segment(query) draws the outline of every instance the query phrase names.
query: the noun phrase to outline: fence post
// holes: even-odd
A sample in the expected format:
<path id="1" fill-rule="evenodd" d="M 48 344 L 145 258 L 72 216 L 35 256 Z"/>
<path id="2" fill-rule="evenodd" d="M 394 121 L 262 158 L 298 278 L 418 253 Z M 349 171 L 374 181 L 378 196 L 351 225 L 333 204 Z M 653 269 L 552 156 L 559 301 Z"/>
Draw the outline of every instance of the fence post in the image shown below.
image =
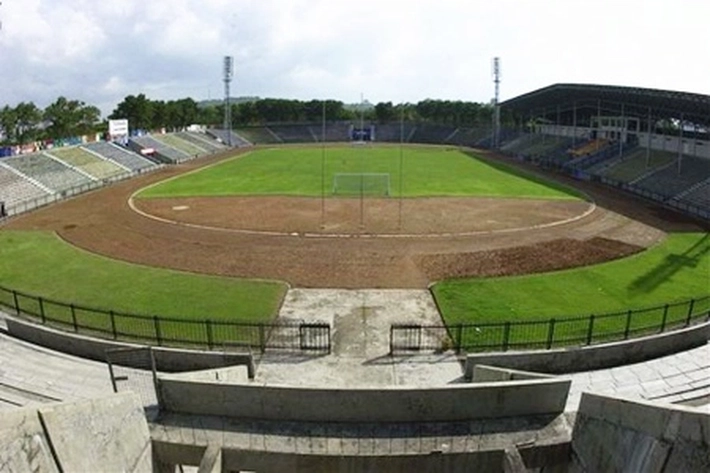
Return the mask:
<path id="1" fill-rule="evenodd" d="M 392 355 L 393 353 L 393 348 L 394 332 L 395 330 L 394 325 L 390 325 L 390 329 L 389 346 L 389 354 Z"/>
<path id="2" fill-rule="evenodd" d="M 265 327 L 263 323 L 259 323 L 259 340 L 260 350 L 262 354 L 265 353 L 266 344 L 265 333 Z"/>
<path id="3" fill-rule="evenodd" d="M 592 341 L 593 335 L 594 324 L 595 316 L 593 313 L 589 318 L 589 323 L 588 327 L 586 345 L 590 345 Z"/>
<path id="4" fill-rule="evenodd" d="M 212 324 L 211 320 L 207 319 L 208 320 L 205 320 L 206 327 L 206 331 L 208 347 L 211 351 L 212 350 L 214 345 L 213 341 L 213 337 Z"/>
<path id="5" fill-rule="evenodd" d="M 553 318 L 554 319 L 550 319 L 549 326 L 547 342 L 547 350 L 551 349 L 553 342 L 554 336 L 554 332 L 556 320 Z"/>
<path id="6" fill-rule="evenodd" d="M 20 309 L 18 297 L 17 292 L 14 290 L 12 291 L 13 295 L 13 299 L 17 316 L 20 316 Z"/>
<path id="7" fill-rule="evenodd" d="M 509 343 L 510 331 L 511 323 L 510 321 L 506 321 L 504 325 L 503 348 L 502 346 L 503 351 L 507 351 L 509 347 Z"/>
<path id="8" fill-rule="evenodd" d="M 662 315 L 662 319 L 659 333 L 660 333 L 664 332 L 667 321 L 667 317 L 669 305 L 665 303 L 664 310 Z"/>
<path id="9" fill-rule="evenodd" d="M 624 335 L 624 340 L 628 339 L 629 335 L 630 327 L 631 322 L 632 310 L 628 310 L 627 315 L 625 328 Z"/>
<path id="10" fill-rule="evenodd" d="M 158 346 L 162 346 L 162 339 L 160 325 L 160 320 L 158 316 L 153 317 L 155 333 Z"/>
<path id="11" fill-rule="evenodd" d="M 691 299 L 689 305 L 689 307 L 686 320 L 686 326 L 689 326 L 692 319 L 693 310 L 694 308 L 694 304 L 695 300 L 693 299 Z"/>
<path id="12" fill-rule="evenodd" d="M 42 324 L 46 324 L 46 319 L 43 301 L 44 300 L 40 297 L 38 297 L 38 301 L 40 310 L 40 314 L 42 322 Z"/>
<path id="13" fill-rule="evenodd" d="M 463 326 L 462 322 L 457 325 L 456 338 L 456 345 L 455 350 L 456 354 L 460 354 L 460 353 L 462 349 L 462 342 Z"/>
<path id="14" fill-rule="evenodd" d="M 114 340 L 118 339 L 117 338 L 117 332 L 115 319 L 115 315 L 113 309 L 109 311 L 111 325 L 112 335 Z"/>
<path id="15" fill-rule="evenodd" d="M 72 303 L 70 306 L 72 321 L 73 326 L 75 333 L 78 333 L 78 326 L 74 304 Z"/>

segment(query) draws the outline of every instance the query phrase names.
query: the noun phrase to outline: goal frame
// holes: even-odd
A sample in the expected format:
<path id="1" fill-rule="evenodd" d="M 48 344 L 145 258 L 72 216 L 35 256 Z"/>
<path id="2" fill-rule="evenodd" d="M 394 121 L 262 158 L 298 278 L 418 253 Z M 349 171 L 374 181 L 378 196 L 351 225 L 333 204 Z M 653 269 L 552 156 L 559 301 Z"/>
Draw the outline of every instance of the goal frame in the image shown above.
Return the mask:
<path id="1" fill-rule="evenodd" d="M 341 195 L 348 196 L 360 196 L 362 195 L 387 197 L 391 196 L 391 177 L 390 173 L 334 173 L 333 178 L 332 194 L 335 196 Z M 356 183 L 352 186 L 338 186 L 339 178 L 344 179 L 348 179 Z M 384 184 L 379 187 L 380 191 L 377 186 L 372 186 L 378 181 Z M 344 193 L 341 189 L 345 189 Z M 359 179 L 359 185 L 357 182 Z"/>

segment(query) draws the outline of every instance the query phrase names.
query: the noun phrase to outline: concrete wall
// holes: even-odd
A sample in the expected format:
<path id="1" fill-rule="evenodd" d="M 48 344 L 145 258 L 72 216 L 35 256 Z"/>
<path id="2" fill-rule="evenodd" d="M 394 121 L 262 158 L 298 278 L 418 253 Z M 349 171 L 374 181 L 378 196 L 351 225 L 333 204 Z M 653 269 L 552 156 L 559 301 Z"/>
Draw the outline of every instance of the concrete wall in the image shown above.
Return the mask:
<path id="1" fill-rule="evenodd" d="M 489 365 L 536 372 L 557 374 L 593 370 L 634 363 L 690 349 L 706 344 L 710 336 L 710 321 L 690 327 L 657 335 L 607 344 L 549 350 L 527 351 L 518 351 L 472 354 L 467 355 L 464 375 L 467 379 L 471 379 L 475 365 Z"/>
<path id="2" fill-rule="evenodd" d="M 0 410 L 0 473 L 28 473 L 38 471 L 44 473 L 60 473 L 52 455 L 49 441 L 41 423 L 36 409 L 30 408 L 7 410 Z"/>
<path id="3" fill-rule="evenodd" d="M 5 411 L 0 416 L 0 473 L 35 472 L 82 472 L 86 471 L 119 472 L 152 472 L 151 444 L 147 423 L 140 399 L 134 393 L 123 393 L 101 399 L 71 403 L 52 404 Z"/>
<path id="4" fill-rule="evenodd" d="M 368 422 L 411 422 L 456 421 L 472 419 L 561 413 L 564 409 L 570 385 L 570 380 L 554 379 L 506 382 L 502 383 L 468 383 L 432 388 L 412 388 L 406 387 L 350 389 L 294 387 L 212 382 L 189 380 L 176 376 L 159 376 L 158 385 L 161 410 L 178 413 L 289 421 Z"/>
<path id="5" fill-rule="evenodd" d="M 484 449 L 480 451 L 463 453 L 434 453 L 418 455 L 379 455 L 375 454 L 359 455 L 322 455 L 259 451 L 246 449 L 222 448 L 221 456 L 222 471 L 253 471 L 261 473 L 309 473 L 360 472 L 364 471 L 375 472 L 384 471 L 389 473 L 432 472 L 439 471 L 468 473 L 474 471 L 497 472 L 505 473 L 505 451 L 501 449 Z M 210 448 L 202 449 L 186 448 L 179 444 L 169 444 L 162 442 L 154 442 L 154 448 L 158 456 L 171 466 L 165 470 L 173 472 L 176 464 L 192 466 L 199 464 L 201 468 L 206 465 Z"/>
<path id="6" fill-rule="evenodd" d="M 474 383 L 487 382 L 516 381 L 521 380 L 546 379 L 552 379 L 553 376 L 525 371 L 502 368 L 484 365 L 475 365 L 473 368 L 473 373 L 472 380 Z"/>
<path id="7" fill-rule="evenodd" d="M 583 393 L 573 432 L 570 472 L 624 471 L 673 472 L 710 472 L 710 414 L 694 409 L 670 405 L 662 405 L 624 400 Z"/>
<path id="8" fill-rule="evenodd" d="M 42 346 L 73 355 L 100 361 L 106 361 L 106 351 L 111 349 L 132 348 L 140 348 L 142 345 L 99 339 L 54 329 L 15 318 L 8 317 L 6 321 L 9 335 Z M 253 377 L 254 368 L 252 355 L 248 353 L 232 353 L 171 349 L 173 348 L 152 347 L 158 371 L 171 372 L 199 370 L 237 365 L 247 365 L 250 370 L 250 377 Z M 145 366 L 131 366 L 129 362 L 126 366 L 142 369 Z"/>

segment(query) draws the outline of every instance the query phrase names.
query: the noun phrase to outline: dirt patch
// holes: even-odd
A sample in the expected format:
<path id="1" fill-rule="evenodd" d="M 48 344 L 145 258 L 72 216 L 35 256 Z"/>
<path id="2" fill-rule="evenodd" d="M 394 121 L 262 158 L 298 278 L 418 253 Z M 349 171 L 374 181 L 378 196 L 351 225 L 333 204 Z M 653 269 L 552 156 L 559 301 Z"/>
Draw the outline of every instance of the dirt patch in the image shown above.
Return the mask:
<path id="1" fill-rule="evenodd" d="M 480 277 L 490 277 L 508 275 L 519 275 L 550 271 L 591 264 L 598 262 L 624 257 L 641 251 L 644 247 L 598 237 L 583 241 L 571 239 L 558 239 L 520 247 L 470 253 L 426 255 L 418 258 L 418 265 L 431 281 L 449 278 L 473 276 Z"/>
<path id="2" fill-rule="evenodd" d="M 151 199 L 134 199 L 134 206 L 147 214 L 171 221 L 213 228 L 269 232 L 350 235 L 354 234 L 389 235 L 405 234 L 412 235 L 452 234 L 508 230 L 555 224 L 581 216 L 592 207 L 588 202 L 559 200 L 471 198 L 367 198 L 363 199 L 339 198 L 265 197 L 218 197 Z"/>
<path id="3" fill-rule="evenodd" d="M 214 230 L 158 221 L 139 215 L 127 205 L 131 194 L 145 186 L 225 158 L 227 154 L 174 166 L 74 198 L 11 220 L 5 227 L 12 229 L 34 229 L 54 231 L 67 241 L 86 250 L 122 260 L 154 266 L 210 274 L 283 280 L 300 287 L 343 288 L 425 288 L 432 280 L 470 275 L 518 274 L 590 264 L 626 255 L 663 240 L 666 230 L 679 227 L 686 229 L 699 228 L 691 222 L 667 222 L 647 203 L 595 185 L 571 182 L 592 196 L 600 206 L 582 218 L 556 226 L 521 229 L 579 212 L 580 203 L 558 202 L 543 203 L 491 201 L 489 209 L 484 211 L 483 199 L 441 203 L 430 200 L 414 203 L 425 214 L 415 217 L 408 213 L 407 224 L 426 233 L 441 228 L 479 229 L 481 234 L 438 237 L 389 235 L 381 238 L 354 233 L 347 237 L 313 237 L 240 233 L 232 230 L 246 227 L 270 229 L 277 222 L 286 222 L 280 228 L 298 233 L 313 228 L 313 215 L 320 217 L 320 201 L 258 199 L 254 201 L 227 201 L 231 216 L 222 209 L 201 208 L 197 214 L 188 210 L 177 212 L 183 222 L 211 222 L 222 229 Z M 353 203 L 341 199 L 327 203 L 332 212 L 330 222 L 338 222 L 335 215 L 349 215 L 339 229 L 359 228 L 359 207 L 352 208 Z M 148 210 L 170 216 L 171 206 L 195 206 L 196 202 L 164 202 L 166 207 Z M 380 204 L 387 221 L 377 228 L 387 232 L 392 219 L 391 201 Z M 375 217 L 376 202 L 368 202 L 368 216 Z M 252 213 L 237 212 L 237 205 L 253 208 Z M 367 219 L 364 229 L 368 233 L 368 224 L 376 221 Z"/>

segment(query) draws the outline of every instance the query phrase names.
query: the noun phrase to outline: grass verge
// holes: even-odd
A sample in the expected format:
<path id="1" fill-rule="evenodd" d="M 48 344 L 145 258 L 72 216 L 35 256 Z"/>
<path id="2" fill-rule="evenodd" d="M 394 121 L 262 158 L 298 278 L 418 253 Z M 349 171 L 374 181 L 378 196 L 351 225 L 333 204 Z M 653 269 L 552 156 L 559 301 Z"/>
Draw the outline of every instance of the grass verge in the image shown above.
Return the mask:
<path id="1" fill-rule="evenodd" d="M 617 261 L 587 267 L 536 275 L 482 279 L 461 279 L 442 281 L 433 286 L 432 290 L 446 325 L 473 324 L 478 326 L 461 336 L 471 345 L 499 346 L 506 338 L 510 346 L 538 347 L 547 344 L 550 336 L 550 319 L 556 320 L 553 330 L 553 345 L 575 344 L 586 341 L 590 331 L 589 315 L 596 314 L 591 329 L 594 340 L 617 339 L 627 334 L 638 334 L 683 322 L 690 311 L 695 315 L 710 310 L 710 235 L 706 233 L 671 234 L 662 244 L 634 256 Z M 702 302 L 692 304 L 672 304 L 672 302 L 704 297 Z M 506 321 L 512 323 L 508 330 L 501 324 Z M 629 316 L 628 309 L 638 309 Z M 616 312 L 620 314 L 604 316 Z"/>

